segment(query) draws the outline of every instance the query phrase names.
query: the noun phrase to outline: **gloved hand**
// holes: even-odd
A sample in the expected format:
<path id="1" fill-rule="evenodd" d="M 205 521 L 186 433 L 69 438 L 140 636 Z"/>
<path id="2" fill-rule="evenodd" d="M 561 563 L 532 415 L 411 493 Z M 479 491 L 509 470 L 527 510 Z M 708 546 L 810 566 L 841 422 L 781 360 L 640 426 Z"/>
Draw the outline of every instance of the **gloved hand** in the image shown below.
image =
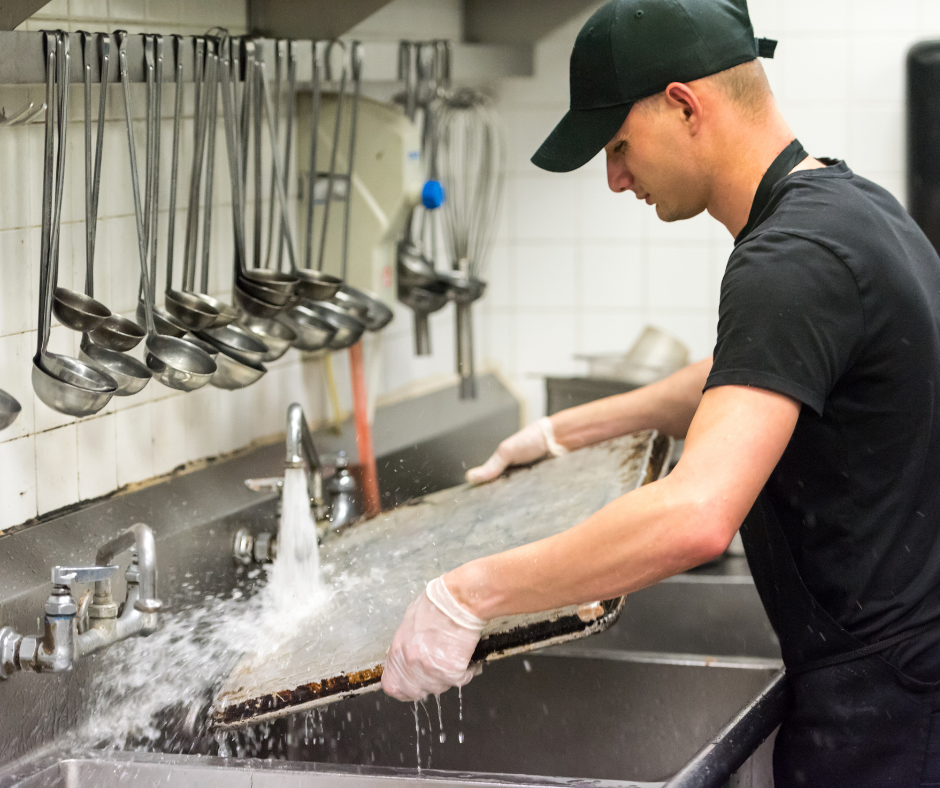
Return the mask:
<path id="1" fill-rule="evenodd" d="M 430 582 L 425 590 L 409 607 L 391 645 L 382 678 L 382 689 L 392 697 L 404 701 L 420 700 L 431 694 L 439 695 L 451 687 L 466 685 L 480 670 L 468 668 L 469 662 L 486 622 L 470 613 L 457 602 L 445 585 L 442 576 Z"/>
<path id="2" fill-rule="evenodd" d="M 550 454 L 557 457 L 567 453 L 567 449 L 556 442 L 551 421 L 548 417 L 543 417 L 501 442 L 495 453 L 481 466 L 466 471 L 467 482 L 480 483 L 496 478 L 509 466 L 533 462 Z"/>

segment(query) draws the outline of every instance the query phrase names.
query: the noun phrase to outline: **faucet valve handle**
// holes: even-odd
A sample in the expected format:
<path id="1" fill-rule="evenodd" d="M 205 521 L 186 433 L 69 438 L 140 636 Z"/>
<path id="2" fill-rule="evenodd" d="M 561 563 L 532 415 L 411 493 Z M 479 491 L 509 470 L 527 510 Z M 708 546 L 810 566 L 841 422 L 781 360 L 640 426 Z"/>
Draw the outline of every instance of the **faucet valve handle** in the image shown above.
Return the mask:
<path id="1" fill-rule="evenodd" d="M 284 481 L 282 477 L 269 477 L 267 478 L 257 478 L 244 480 L 245 486 L 249 489 L 255 492 L 282 492 Z"/>
<path id="2" fill-rule="evenodd" d="M 115 565 L 108 566 L 74 567 L 53 566 L 52 571 L 52 584 L 59 586 L 68 586 L 73 583 L 89 583 L 109 580 L 119 571 L 119 567 Z"/>

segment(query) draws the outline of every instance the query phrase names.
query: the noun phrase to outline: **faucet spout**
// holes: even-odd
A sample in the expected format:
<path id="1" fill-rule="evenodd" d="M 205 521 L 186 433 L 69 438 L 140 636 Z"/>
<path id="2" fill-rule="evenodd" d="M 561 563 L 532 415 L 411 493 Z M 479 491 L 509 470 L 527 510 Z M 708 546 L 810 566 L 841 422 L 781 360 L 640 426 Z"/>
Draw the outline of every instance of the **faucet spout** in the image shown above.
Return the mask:
<path id="1" fill-rule="evenodd" d="M 322 466 L 312 438 L 302 407 L 299 403 L 294 403 L 289 406 L 287 416 L 286 443 L 286 468 L 300 468 L 306 466 L 308 473 L 308 490 L 319 514 L 323 507 L 323 497 Z"/>
<path id="2" fill-rule="evenodd" d="M 97 565 L 109 565 L 117 554 L 136 547 L 137 562 L 139 569 L 139 595 L 133 607 L 144 613 L 154 613 L 160 610 L 162 603 L 156 596 L 156 586 L 157 578 L 155 541 L 151 529 L 143 523 L 137 523 L 126 530 L 99 548 L 96 559 Z"/>

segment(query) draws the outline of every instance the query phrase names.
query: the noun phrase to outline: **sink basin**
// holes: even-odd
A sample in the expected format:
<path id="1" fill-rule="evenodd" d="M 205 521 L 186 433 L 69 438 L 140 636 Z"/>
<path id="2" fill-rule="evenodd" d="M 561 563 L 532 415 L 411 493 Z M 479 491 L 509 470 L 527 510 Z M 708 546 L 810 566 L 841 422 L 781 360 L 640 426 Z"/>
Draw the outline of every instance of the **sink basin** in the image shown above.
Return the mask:
<path id="1" fill-rule="evenodd" d="M 558 786 L 591 784 L 629 786 L 661 785 L 672 778 L 778 675 L 778 651 L 745 570 L 728 566 L 725 579 L 691 580 L 697 573 L 629 596 L 621 621 L 609 632 L 585 641 L 492 663 L 463 690 L 462 709 L 454 690 L 442 697 L 443 743 L 435 702 L 419 710 L 417 733 L 414 708 L 374 692 L 221 738 L 222 751 L 239 757 L 219 758 L 220 744 L 200 715 L 170 707 L 160 718 L 158 740 L 132 742 L 141 752 L 102 751 L 74 743 L 65 751 L 61 736 L 88 715 L 99 682 L 121 668 L 114 650 L 83 660 L 71 675 L 15 675 L 0 695 L 0 730 L 10 733 L 0 736 L 0 788 L 14 785 L 77 788 L 88 786 L 274 786 L 284 788 L 320 785 L 379 788 L 392 779 L 424 786 L 519 785 Z M 206 596 L 251 595 L 254 570 L 236 566 L 231 559 L 234 534 L 243 526 L 256 533 L 276 528 L 276 500 L 244 492 L 243 478 L 272 475 L 283 461 L 280 446 L 264 455 L 252 455 L 102 503 L 5 537 L 0 563 L 0 603 L 6 623 L 31 630 L 48 590 L 48 561 L 78 560 L 113 530 L 116 522 L 148 521 L 156 533 L 161 594 L 169 618 Z M 757 725 L 748 716 L 722 739 L 738 749 L 726 774 L 735 770 L 777 723 Z M 766 765 L 769 748 L 765 744 L 756 756 Z M 689 782 L 681 785 L 723 785 L 719 782 Z M 115 582 L 115 594 L 123 595 L 122 582 Z"/>

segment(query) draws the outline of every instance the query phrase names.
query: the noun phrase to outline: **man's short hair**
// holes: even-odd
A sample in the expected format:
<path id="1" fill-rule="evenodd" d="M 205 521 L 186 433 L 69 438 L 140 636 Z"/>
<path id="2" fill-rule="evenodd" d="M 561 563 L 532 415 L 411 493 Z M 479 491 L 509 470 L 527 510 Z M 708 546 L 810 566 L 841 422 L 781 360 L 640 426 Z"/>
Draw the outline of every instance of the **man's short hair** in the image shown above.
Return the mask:
<path id="1" fill-rule="evenodd" d="M 720 89 L 749 120 L 759 120 L 764 114 L 769 104 L 769 100 L 772 96 L 772 91 L 760 61 L 756 59 L 716 73 L 701 79 L 710 81 Z M 644 111 L 655 110 L 665 93 L 659 93 L 639 101 L 633 106 Z"/>

